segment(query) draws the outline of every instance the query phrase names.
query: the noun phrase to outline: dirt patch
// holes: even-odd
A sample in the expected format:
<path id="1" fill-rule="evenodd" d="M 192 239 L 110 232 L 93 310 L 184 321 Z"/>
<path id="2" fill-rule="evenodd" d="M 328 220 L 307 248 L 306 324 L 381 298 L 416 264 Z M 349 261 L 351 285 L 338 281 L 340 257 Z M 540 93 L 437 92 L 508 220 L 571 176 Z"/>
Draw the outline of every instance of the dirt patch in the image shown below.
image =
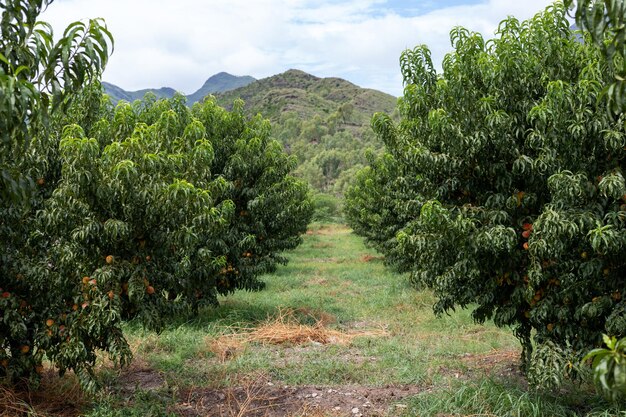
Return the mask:
<path id="1" fill-rule="evenodd" d="M 339 263 L 344 261 L 342 259 L 341 261 L 337 258 L 332 257 L 328 258 L 306 258 L 302 259 L 302 262 L 307 263 Z"/>
<path id="2" fill-rule="evenodd" d="M 465 354 L 461 359 L 471 373 L 481 372 L 490 375 L 524 379 L 521 369 L 520 350 L 509 350 L 501 351 L 495 350 L 484 354 Z"/>
<path id="3" fill-rule="evenodd" d="M 203 416 L 227 417 L 236 416 L 246 417 L 345 416 L 359 417 L 366 416 L 390 416 L 403 409 L 403 404 L 393 405 L 405 398 L 419 394 L 424 388 L 416 386 L 397 386 L 375 387 L 349 386 L 332 387 L 324 386 L 285 386 L 257 376 L 249 383 L 238 387 L 225 389 L 195 389 L 180 393 L 184 401 L 178 404 L 174 411 L 179 415 L 188 417 Z"/>
<path id="4" fill-rule="evenodd" d="M 460 358 L 463 367 L 454 367 L 440 366 L 435 372 L 459 379 L 469 379 L 486 375 L 491 376 L 504 377 L 520 381 L 523 385 L 527 383 L 521 371 L 520 364 L 520 351 L 516 350 L 507 350 L 501 351 L 496 350 L 482 354 L 463 354 Z"/>
<path id="5" fill-rule="evenodd" d="M 143 366 L 132 365 L 129 367 L 124 369 L 119 376 L 116 383 L 119 387 L 120 393 L 125 396 L 131 396 L 139 389 L 146 391 L 152 391 L 160 389 L 166 385 L 166 381 L 161 374 L 153 369 Z"/>
<path id="6" fill-rule="evenodd" d="M 324 236 L 340 234 L 346 234 L 351 232 L 351 229 L 347 227 L 339 225 L 324 225 L 314 230 L 307 230 L 306 234 L 309 235 L 324 235 Z"/>
<path id="7" fill-rule="evenodd" d="M 363 255 L 360 259 L 361 262 L 365 262 L 380 261 L 384 260 L 384 257 L 382 256 L 374 256 L 367 254 L 368 255 Z"/>

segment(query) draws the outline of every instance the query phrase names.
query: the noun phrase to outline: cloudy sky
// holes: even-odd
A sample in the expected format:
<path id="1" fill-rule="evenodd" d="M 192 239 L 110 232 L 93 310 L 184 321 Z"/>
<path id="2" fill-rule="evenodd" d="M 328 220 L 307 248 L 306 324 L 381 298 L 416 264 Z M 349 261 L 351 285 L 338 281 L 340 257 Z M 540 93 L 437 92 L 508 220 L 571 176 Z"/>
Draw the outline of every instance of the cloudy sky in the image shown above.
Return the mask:
<path id="1" fill-rule="evenodd" d="M 450 49 L 449 32 L 452 27 L 460 25 L 491 37 L 500 21 L 510 15 L 524 20 L 551 4 L 549 0 L 238 0 L 56 0 L 40 18 L 52 24 L 59 36 L 68 22 L 102 16 L 115 38 L 115 49 L 103 78 L 127 90 L 168 86 L 188 94 L 198 89 L 209 76 L 222 71 L 261 78 L 295 68 L 323 77 L 332 76 L 342 77 L 360 86 L 378 89 L 397 96 L 401 95 L 402 85 L 398 64 L 400 52 L 419 44 L 428 44 L 437 64 Z"/>

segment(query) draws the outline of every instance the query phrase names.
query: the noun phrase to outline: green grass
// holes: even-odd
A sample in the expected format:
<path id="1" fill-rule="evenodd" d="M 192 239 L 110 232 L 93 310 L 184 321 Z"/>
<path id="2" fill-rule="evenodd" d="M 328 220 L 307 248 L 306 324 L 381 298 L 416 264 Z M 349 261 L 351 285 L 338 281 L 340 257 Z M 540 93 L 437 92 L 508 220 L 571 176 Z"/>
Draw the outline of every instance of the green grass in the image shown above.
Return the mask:
<path id="1" fill-rule="evenodd" d="M 434 298 L 430 292 L 413 290 L 406 276 L 397 274 L 386 268 L 377 254 L 363 245 L 362 240 L 341 225 L 313 225 L 302 246 L 288 255 L 290 263 L 266 278 L 267 288 L 260 292 L 242 292 L 220 299 L 220 307 L 201 311 L 198 317 L 188 321 L 179 320 L 159 334 L 146 331 L 131 322 L 126 328 L 127 337 L 134 349 L 136 365 L 157 371 L 165 381 L 165 385 L 154 391 L 137 391 L 133 394 L 124 393 L 114 371 L 106 370 L 101 373 L 109 388 L 94 403 L 88 416 L 167 415 L 170 406 L 181 400 L 180 393 L 193 388 L 225 388 L 239 385 L 249 375 L 263 374 L 277 385 L 369 386 L 414 385 L 425 388 L 417 397 L 404 400 L 407 416 L 466 415 L 517 416 L 620 415 L 598 399 L 592 391 L 570 388 L 557 395 L 528 391 L 515 368 L 520 345 L 508 329 L 498 329 L 493 324 L 476 325 L 468 310 L 437 318 L 432 312 Z M 328 327 L 336 331 L 383 330 L 386 334 L 359 338 L 347 345 L 310 343 L 296 346 L 280 346 L 249 343 L 223 361 L 212 351 L 211 345 L 219 336 L 255 328 L 289 308 L 294 309 L 296 319 L 303 324 L 314 324 L 317 318 L 325 317 Z"/>

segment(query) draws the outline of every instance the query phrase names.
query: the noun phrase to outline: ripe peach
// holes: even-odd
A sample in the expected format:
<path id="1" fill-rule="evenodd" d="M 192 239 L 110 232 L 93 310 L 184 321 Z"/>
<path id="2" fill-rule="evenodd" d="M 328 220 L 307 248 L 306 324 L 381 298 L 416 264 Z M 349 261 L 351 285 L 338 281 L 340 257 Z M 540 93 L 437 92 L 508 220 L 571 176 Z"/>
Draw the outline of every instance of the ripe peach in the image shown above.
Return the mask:
<path id="1" fill-rule="evenodd" d="M 52 319 L 47 319 L 46 322 L 47 327 L 50 327 L 54 325 L 54 320 Z"/>
<path id="2" fill-rule="evenodd" d="M 30 347 L 27 345 L 23 345 L 20 347 L 20 351 L 24 354 L 26 354 L 30 351 Z"/>
<path id="3" fill-rule="evenodd" d="M 149 294 L 154 294 L 155 292 L 155 291 L 154 287 L 150 286 L 149 285 L 146 289 L 146 292 Z"/>
<path id="4" fill-rule="evenodd" d="M 522 232 L 522 236 L 527 239 L 528 239 L 531 233 L 531 231 L 529 230 L 525 230 L 527 231 Z"/>
<path id="5" fill-rule="evenodd" d="M 108 255 L 105 259 L 106 263 L 109 264 L 109 265 L 113 263 L 114 259 L 112 255 Z"/>

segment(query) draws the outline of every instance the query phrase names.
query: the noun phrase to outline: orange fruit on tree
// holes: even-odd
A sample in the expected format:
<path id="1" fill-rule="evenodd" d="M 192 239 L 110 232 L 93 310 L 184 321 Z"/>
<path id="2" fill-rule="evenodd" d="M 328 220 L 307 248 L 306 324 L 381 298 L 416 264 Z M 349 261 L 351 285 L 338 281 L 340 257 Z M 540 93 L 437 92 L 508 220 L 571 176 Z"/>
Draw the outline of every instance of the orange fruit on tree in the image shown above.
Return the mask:
<path id="1" fill-rule="evenodd" d="M 46 322 L 47 327 L 50 327 L 54 325 L 54 320 L 52 319 L 47 319 Z"/>
<path id="2" fill-rule="evenodd" d="M 146 292 L 149 294 L 154 294 L 155 292 L 155 291 L 154 287 L 150 286 L 149 285 L 146 289 Z"/>
<path id="3" fill-rule="evenodd" d="M 112 255 L 107 255 L 109 256 L 106 256 L 105 260 L 107 264 L 112 264 L 114 260 L 114 259 Z"/>
<path id="4" fill-rule="evenodd" d="M 30 347 L 27 345 L 23 345 L 20 347 L 20 351 L 24 354 L 26 354 L 30 351 Z"/>
<path id="5" fill-rule="evenodd" d="M 43 178 L 39 178 L 37 181 L 37 185 L 42 186 L 45 184 L 45 179 Z"/>
<path id="6" fill-rule="evenodd" d="M 523 248 L 526 250 L 530 249 L 529 248 L 529 246 L 528 242 L 526 242 L 523 244 Z"/>
<path id="7" fill-rule="evenodd" d="M 528 239 L 531 233 L 531 231 L 529 230 L 524 230 L 526 231 L 522 232 L 522 236 L 527 239 Z"/>
<path id="8" fill-rule="evenodd" d="M 85 284 L 87 284 L 89 282 L 90 278 L 91 277 L 85 276 L 82 279 L 82 283 Z"/>
<path id="9" fill-rule="evenodd" d="M 5 298 L 9 298 L 11 294 L 9 293 L 11 292 L 6 291 L 2 293 L 2 297 Z"/>

